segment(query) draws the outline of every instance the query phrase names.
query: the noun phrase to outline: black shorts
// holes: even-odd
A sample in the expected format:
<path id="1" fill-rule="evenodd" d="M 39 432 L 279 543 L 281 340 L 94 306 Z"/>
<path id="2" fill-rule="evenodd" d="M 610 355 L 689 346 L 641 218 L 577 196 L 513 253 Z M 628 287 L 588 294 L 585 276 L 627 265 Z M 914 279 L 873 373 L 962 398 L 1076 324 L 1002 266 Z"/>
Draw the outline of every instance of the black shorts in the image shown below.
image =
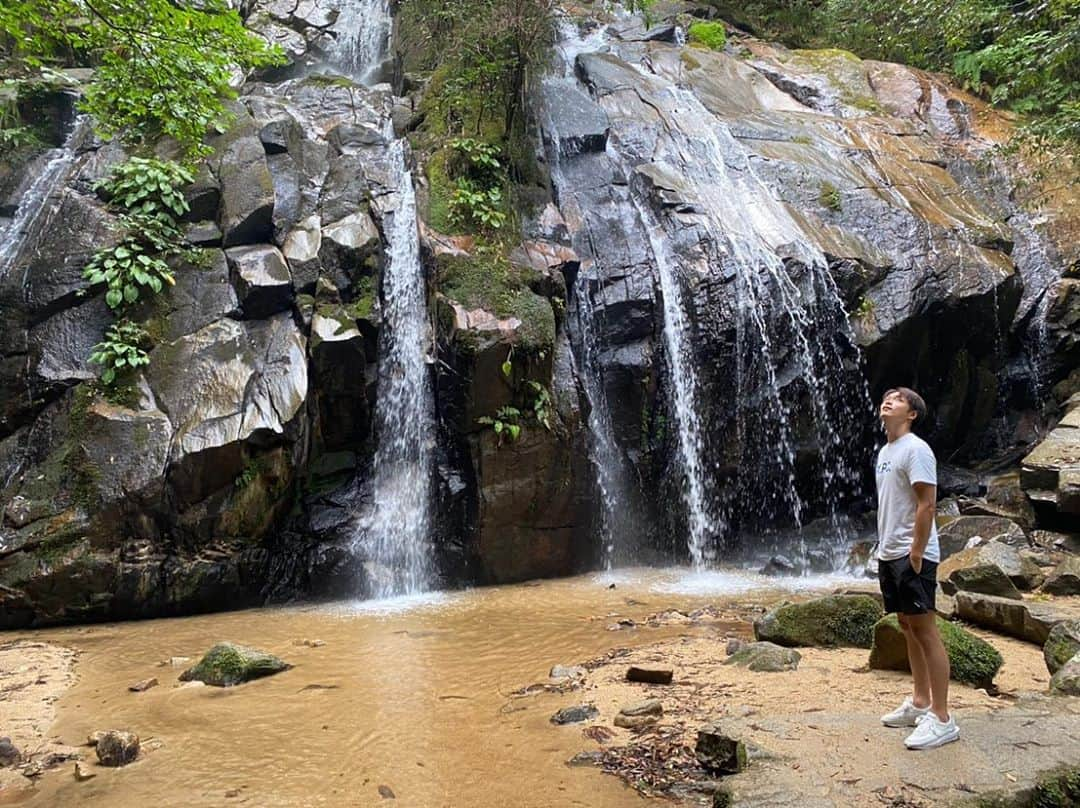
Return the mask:
<path id="1" fill-rule="evenodd" d="M 910 563 L 910 557 L 906 555 L 898 559 L 890 560 L 878 560 L 879 582 L 884 602 L 885 612 L 912 615 L 924 614 L 935 610 L 937 562 L 923 559 L 921 573 L 916 573 Z"/>

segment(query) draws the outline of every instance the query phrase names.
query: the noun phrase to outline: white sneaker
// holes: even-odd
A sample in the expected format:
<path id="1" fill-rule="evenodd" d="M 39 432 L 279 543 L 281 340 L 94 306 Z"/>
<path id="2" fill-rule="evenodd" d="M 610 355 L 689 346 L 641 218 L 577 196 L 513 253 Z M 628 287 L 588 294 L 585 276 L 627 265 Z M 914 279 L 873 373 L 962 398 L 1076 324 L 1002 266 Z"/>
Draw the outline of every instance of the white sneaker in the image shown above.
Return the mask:
<path id="1" fill-rule="evenodd" d="M 905 745 L 908 749 L 917 750 L 932 749 L 959 739 L 960 731 L 954 719 L 950 714 L 948 722 L 942 722 L 932 713 L 928 713 L 919 719 L 915 731 L 905 739 Z"/>
<path id="2" fill-rule="evenodd" d="M 885 726 L 892 727 L 912 727 L 916 726 L 919 718 L 926 715 L 929 711 L 929 707 L 919 708 L 914 705 L 911 697 L 907 697 L 899 708 L 881 717 L 881 721 Z"/>

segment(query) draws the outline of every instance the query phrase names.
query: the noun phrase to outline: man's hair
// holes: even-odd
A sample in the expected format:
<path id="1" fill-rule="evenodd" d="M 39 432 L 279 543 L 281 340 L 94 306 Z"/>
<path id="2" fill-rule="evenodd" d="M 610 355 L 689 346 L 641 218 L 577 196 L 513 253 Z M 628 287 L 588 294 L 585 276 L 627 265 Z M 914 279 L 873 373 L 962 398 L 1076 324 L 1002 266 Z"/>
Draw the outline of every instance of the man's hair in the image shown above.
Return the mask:
<path id="1" fill-rule="evenodd" d="M 913 424 L 920 424 L 927 418 L 927 406 L 923 398 L 912 389 L 905 387 L 890 388 L 883 394 L 882 399 L 883 400 L 894 394 L 899 395 L 917 415 Z"/>

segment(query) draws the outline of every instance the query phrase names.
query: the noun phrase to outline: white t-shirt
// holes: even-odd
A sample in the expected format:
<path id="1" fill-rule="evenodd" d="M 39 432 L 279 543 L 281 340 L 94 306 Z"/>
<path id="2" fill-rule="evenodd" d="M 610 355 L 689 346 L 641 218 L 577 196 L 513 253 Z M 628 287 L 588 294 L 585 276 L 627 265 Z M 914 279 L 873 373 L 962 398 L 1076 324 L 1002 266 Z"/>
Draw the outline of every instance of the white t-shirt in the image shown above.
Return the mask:
<path id="1" fill-rule="evenodd" d="M 878 511 L 877 515 L 879 543 L 878 558 L 882 560 L 895 560 L 909 553 L 913 542 L 917 502 L 913 484 L 922 482 L 937 485 L 936 462 L 933 452 L 927 443 L 910 432 L 890 443 L 886 443 L 879 452 L 876 465 L 876 484 L 878 496 Z M 924 554 L 926 560 L 937 562 L 941 559 L 936 525 L 932 519 L 928 542 Z"/>

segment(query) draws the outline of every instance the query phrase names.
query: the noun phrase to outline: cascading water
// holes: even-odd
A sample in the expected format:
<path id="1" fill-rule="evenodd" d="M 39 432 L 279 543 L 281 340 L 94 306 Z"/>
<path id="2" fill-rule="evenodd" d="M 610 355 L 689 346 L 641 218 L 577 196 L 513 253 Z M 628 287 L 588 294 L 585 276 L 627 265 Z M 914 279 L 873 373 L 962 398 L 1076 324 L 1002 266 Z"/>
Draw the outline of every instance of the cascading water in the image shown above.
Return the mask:
<path id="1" fill-rule="evenodd" d="M 334 27 L 338 37 L 331 61 L 335 67 L 354 77 L 362 83 L 368 83 L 377 70 L 382 59 L 388 50 L 392 26 L 391 4 L 389 0 L 346 0 Z"/>
<path id="2" fill-rule="evenodd" d="M 18 257 L 27 238 L 34 232 L 36 224 L 47 208 L 57 189 L 66 181 L 74 164 L 78 149 L 84 141 L 91 129 L 89 117 L 80 116 L 75 122 L 63 145 L 46 153 L 41 159 L 43 166 L 34 178 L 31 184 L 21 196 L 14 216 L 8 225 L 0 231 L 0 277 L 5 276 Z"/>
<path id="3" fill-rule="evenodd" d="M 378 393 L 375 412 L 375 430 L 378 443 L 374 462 L 372 506 L 359 525 L 357 541 L 386 576 L 377 576 L 376 596 L 423 593 L 430 583 L 429 547 L 433 446 L 434 403 L 426 357 L 431 338 L 426 303 L 426 285 L 420 261 L 415 196 L 410 172 L 406 168 L 403 141 L 397 140 L 390 147 L 389 161 L 396 180 L 396 198 L 388 231 L 389 251 L 382 281 L 383 315 L 379 361 Z"/>
<path id="4" fill-rule="evenodd" d="M 669 404 L 675 424 L 690 556 L 696 568 L 706 566 L 717 557 L 717 539 L 729 533 L 728 514 L 758 526 L 786 521 L 799 526 L 807 508 L 796 488 L 796 446 L 788 385 L 799 379 L 816 428 L 821 500 L 834 518 L 843 499 L 858 489 L 862 457 L 848 447 L 860 437 L 871 407 L 865 382 L 857 367 L 858 351 L 826 259 L 754 172 L 745 149 L 717 117 L 691 92 L 647 65 L 635 65 L 651 86 L 649 105 L 658 115 L 656 140 L 645 143 L 633 132 L 625 141 L 617 123 L 607 133 L 607 156 L 630 181 L 632 211 L 625 218 L 627 239 L 646 237 L 662 295 Z M 694 167 L 679 174 L 678 186 L 686 188 L 695 211 L 686 217 L 702 228 L 714 259 L 708 273 L 731 277 L 735 304 L 734 410 L 741 454 L 738 477 L 721 498 L 716 489 L 715 439 L 702 422 L 693 304 L 693 267 L 684 266 L 667 216 L 655 212 L 649 189 L 635 170 L 645 162 L 659 170 L 673 166 Z M 589 92 L 574 80 L 574 60 L 580 54 L 614 47 L 600 30 L 585 38 L 567 21 L 560 28 L 563 77 L 548 80 L 569 83 L 568 92 Z M 555 149 L 552 174 L 561 205 L 575 196 L 572 183 L 563 177 L 562 151 Z M 545 124 L 545 137 L 557 139 L 558 121 Z M 609 442 L 593 433 L 597 450 Z M 603 400 L 588 390 L 593 407 Z"/>
<path id="5" fill-rule="evenodd" d="M 427 359 L 432 340 L 427 307 L 427 287 L 420 259 L 419 235 L 413 179 L 407 165 L 407 147 L 404 139 L 395 139 L 388 119 L 383 134 L 390 144 L 386 159 L 389 175 L 387 194 L 373 203 L 383 210 L 384 232 L 388 245 L 381 285 L 382 313 L 374 426 L 377 447 L 374 457 L 370 504 L 357 520 L 352 538 L 355 551 L 370 561 L 373 594 L 377 597 L 418 594 L 429 589 L 432 575 L 430 549 L 434 440 L 434 400 Z M 383 0 L 355 0 L 343 9 L 337 27 L 341 34 L 334 66 L 366 84 L 375 74 L 388 45 L 392 21 L 390 3 Z"/>

